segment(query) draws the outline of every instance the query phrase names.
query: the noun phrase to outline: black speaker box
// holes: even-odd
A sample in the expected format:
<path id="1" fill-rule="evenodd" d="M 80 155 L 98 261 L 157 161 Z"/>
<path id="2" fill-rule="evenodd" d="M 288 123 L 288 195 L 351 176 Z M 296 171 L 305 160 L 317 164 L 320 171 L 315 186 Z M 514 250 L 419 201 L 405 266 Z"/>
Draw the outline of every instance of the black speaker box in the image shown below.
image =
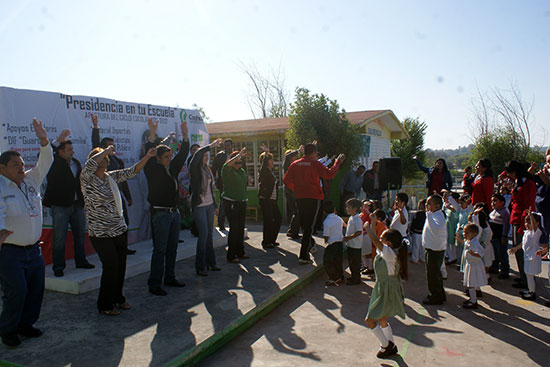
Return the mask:
<path id="1" fill-rule="evenodd" d="M 397 157 L 395 158 L 383 158 L 379 160 L 380 164 L 380 168 L 379 185 L 382 190 L 387 190 L 389 185 L 389 190 L 395 190 L 399 189 L 402 185 L 402 165 L 401 158 Z"/>

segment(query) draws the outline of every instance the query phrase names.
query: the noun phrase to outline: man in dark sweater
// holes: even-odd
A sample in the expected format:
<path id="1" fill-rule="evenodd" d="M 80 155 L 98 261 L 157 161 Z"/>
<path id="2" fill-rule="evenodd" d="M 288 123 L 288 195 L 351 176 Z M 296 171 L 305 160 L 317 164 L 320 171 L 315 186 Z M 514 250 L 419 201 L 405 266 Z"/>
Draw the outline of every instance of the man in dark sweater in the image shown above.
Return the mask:
<path id="1" fill-rule="evenodd" d="M 227 139 L 223 141 L 224 150 L 217 153 L 213 161 L 212 166 L 212 171 L 214 175 L 215 180 L 215 184 L 221 195 L 223 191 L 223 182 L 221 172 L 222 167 L 229 158 L 230 155 L 233 151 L 233 143 L 231 139 Z M 225 212 L 222 204 L 223 200 L 220 200 L 218 219 L 218 226 L 220 230 L 225 230 Z"/>
<path id="2" fill-rule="evenodd" d="M 63 130 L 59 137 L 52 144 L 56 151 L 53 163 L 47 175 L 47 186 L 44 198 L 43 205 L 51 208 L 53 224 L 53 239 L 52 244 L 53 270 L 56 277 L 64 277 L 65 261 L 65 246 L 67 230 L 70 222 L 73 238 L 75 263 L 77 268 L 83 268 L 90 269 L 95 267 L 86 260 L 84 244 L 85 238 L 85 219 L 84 204 L 80 184 L 81 163 L 73 157 L 74 153 L 72 142 L 66 139 L 70 132 L 69 130 Z"/>
<path id="3" fill-rule="evenodd" d="M 157 160 L 150 159 L 144 169 L 148 184 L 148 198 L 152 219 L 153 241 L 153 250 L 150 275 L 148 281 L 149 291 L 153 294 L 161 296 L 168 295 L 161 285 L 164 277 L 164 286 L 184 287 L 185 283 L 178 281 L 175 277 L 175 266 L 180 226 L 180 215 L 177 207 L 179 198 L 178 191 L 177 177 L 183 166 L 189 151 L 189 142 L 187 125 L 185 121 L 181 125 L 183 140 L 178 152 L 172 160 L 172 150 L 166 145 L 157 145 L 156 134 L 158 127 L 158 120 L 154 123 L 151 117 L 148 121 L 150 137 L 146 145 L 146 151 L 155 146 L 157 147 Z"/>
<path id="4" fill-rule="evenodd" d="M 100 147 L 104 149 L 110 146 L 115 146 L 114 139 L 109 137 L 100 138 L 100 129 L 98 125 L 98 116 L 92 113 L 91 117 L 93 125 L 92 132 L 92 148 Z M 129 225 L 129 219 L 127 207 L 132 206 L 132 199 L 128 183 L 129 182 L 125 181 L 118 184 L 118 188 L 123 195 L 122 196 L 123 217 L 127 226 Z M 115 155 L 111 155 L 109 160 L 109 164 L 107 168 L 107 171 L 117 170 L 126 168 L 123 161 Z M 127 248 L 127 254 L 130 255 L 135 254 L 136 250 L 131 250 Z"/>

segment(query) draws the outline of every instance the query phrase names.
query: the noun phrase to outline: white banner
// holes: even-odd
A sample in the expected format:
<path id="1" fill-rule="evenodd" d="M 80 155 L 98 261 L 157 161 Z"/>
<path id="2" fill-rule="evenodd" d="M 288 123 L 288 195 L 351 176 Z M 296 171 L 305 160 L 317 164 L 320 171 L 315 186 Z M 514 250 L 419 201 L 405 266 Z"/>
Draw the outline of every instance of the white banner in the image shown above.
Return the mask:
<path id="1" fill-rule="evenodd" d="M 189 132 L 190 143 L 202 146 L 209 142 L 208 132 L 199 111 L 137 103 L 125 102 L 105 98 L 82 96 L 0 87 L 0 151 L 15 150 L 22 154 L 27 169 L 35 165 L 40 144 L 33 131 L 31 122 L 34 117 L 42 121 L 50 140 L 56 139 L 64 128 L 71 131 L 69 138 L 73 143 L 75 156 L 83 165 L 92 147 L 91 136 L 92 131 L 91 112 L 99 116 L 100 138 L 110 137 L 115 141 L 117 156 L 122 159 L 127 167 L 136 163 L 142 153 L 142 147 L 148 136 L 147 118 L 151 117 L 155 120 L 159 119 L 159 127 L 157 133 L 160 137 L 166 137 L 172 132 L 176 132 L 178 141 L 182 139 L 180 127 L 181 122 L 186 121 Z M 148 205 L 147 200 L 147 186 L 144 174 L 140 174 L 129 182 L 133 202 L 129 210 L 130 223 L 129 242 L 133 243 L 150 237 Z M 51 227 L 51 218 L 46 210 L 44 220 L 44 227 Z"/>

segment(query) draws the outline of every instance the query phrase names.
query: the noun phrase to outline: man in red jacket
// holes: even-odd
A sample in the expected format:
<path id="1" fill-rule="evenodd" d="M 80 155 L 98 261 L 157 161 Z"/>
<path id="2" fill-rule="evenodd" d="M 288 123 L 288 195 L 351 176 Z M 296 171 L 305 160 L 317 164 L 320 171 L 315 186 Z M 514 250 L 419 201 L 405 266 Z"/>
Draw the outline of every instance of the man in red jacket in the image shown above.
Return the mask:
<path id="1" fill-rule="evenodd" d="M 283 181 L 286 186 L 294 192 L 296 199 L 300 222 L 303 232 L 299 261 L 300 264 L 305 264 L 312 263 L 309 253 L 311 246 L 313 227 L 316 221 L 316 216 L 320 204 L 324 197 L 322 189 L 320 185 L 320 178 L 331 179 L 336 175 L 340 166 L 345 158 L 345 154 L 340 154 L 331 168 L 327 168 L 317 160 L 317 148 L 315 144 L 307 144 L 304 149 L 304 157 L 293 162 L 288 169 L 284 176 Z"/>

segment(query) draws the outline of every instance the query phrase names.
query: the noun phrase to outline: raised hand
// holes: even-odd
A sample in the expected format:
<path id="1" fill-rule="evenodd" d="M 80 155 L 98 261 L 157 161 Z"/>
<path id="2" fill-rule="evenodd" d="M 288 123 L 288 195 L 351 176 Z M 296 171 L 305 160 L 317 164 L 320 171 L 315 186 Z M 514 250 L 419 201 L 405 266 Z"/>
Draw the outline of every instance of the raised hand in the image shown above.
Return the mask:
<path id="1" fill-rule="evenodd" d="M 57 142 L 61 143 L 65 141 L 66 139 L 70 134 L 70 130 L 66 129 L 62 130 L 62 131 L 57 139 Z"/>
<path id="2" fill-rule="evenodd" d="M 211 143 L 210 142 L 210 147 L 213 148 L 220 146 L 223 142 L 223 139 L 221 138 L 219 138 L 217 139 Z"/>
<path id="3" fill-rule="evenodd" d="M 338 155 L 337 160 L 342 162 L 344 161 L 346 157 L 345 154 L 342 153 Z"/>
<path id="4" fill-rule="evenodd" d="M 156 120 L 156 122 L 153 122 L 153 120 L 150 116 L 148 119 L 148 126 L 151 133 L 151 134 L 155 134 L 158 129 L 159 120 Z"/>
<path id="5" fill-rule="evenodd" d="M 93 128 L 98 128 L 98 116 L 96 114 L 92 113 L 91 114 L 91 119 L 93 124 Z"/>
<path id="6" fill-rule="evenodd" d="M 261 147 L 262 151 L 268 153 L 269 153 L 269 148 L 263 143 L 262 142 Z"/>
<path id="7" fill-rule="evenodd" d="M 417 160 L 418 159 L 417 155 L 413 155 L 412 158 L 413 160 Z"/>
<path id="8" fill-rule="evenodd" d="M 182 134 L 184 137 L 188 135 L 188 131 L 187 122 L 185 121 L 181 123 L 181 126 L 180 124 Z"/>
<path id="9" fill-rule="evenodd" d="M 105 150 L 107 153 L 107 155 L 111 156 L 115 155 L 115 147 L 113 145 L 109 145 Z"/>
<path id="10" fill-rule="evenodd" d="M 47 138 L 47 134 L 43 126 L 42 127 L 42 123 L 41 119 L 39 122 L 34 116 L 32 124 L 35 132 L 35 134 L 40 140 L 42 146 L 45 146 L 49 144 L 49 142 Z"/>
<path id="11" fill-rule="evenodd" d="M 303 153 L 304 151 L 304 145 L 300 145 L 299 150 L 298 148 L 299 153 Z"/>
<path id="12" fill-rule="evenodd" d="M 318 145 L 318 141 L 317 140 L 313 140 L 312 144 L 314 145 Z"/>
<path id="13" fill-rule="evenodd" d="M 152 148 L 151 148 L 147 151 L 146 156 L 149 158 L 155 157 L 157 153 L 157 149 L 158 148 L 154 147 Z"/>
<path id="14" fill-rule="evenodd" d="M 244 158 L 242 157 L 246 157 L 246 147 L 244 147 L 240 150 L 239 155 L 239 157 Z"/>

